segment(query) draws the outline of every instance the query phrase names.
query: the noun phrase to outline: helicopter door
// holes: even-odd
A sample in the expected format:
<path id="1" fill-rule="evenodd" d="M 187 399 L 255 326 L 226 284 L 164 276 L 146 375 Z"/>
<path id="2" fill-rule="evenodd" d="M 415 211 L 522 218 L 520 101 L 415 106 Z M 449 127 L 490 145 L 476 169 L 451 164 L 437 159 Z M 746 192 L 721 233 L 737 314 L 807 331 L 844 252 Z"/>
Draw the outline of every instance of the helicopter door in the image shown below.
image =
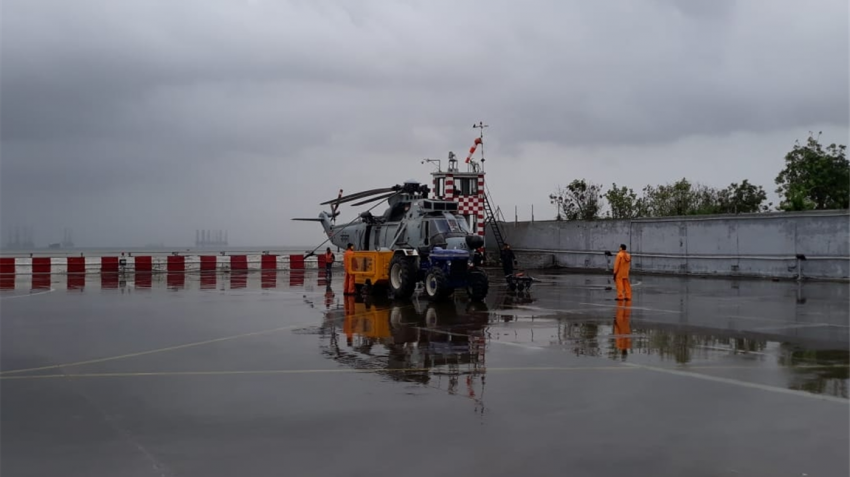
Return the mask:
<path id="1" fill-rule="evenodd" d="M 363 238 L 363 250 L 369 250 L 369 246 L 370 234 L 372 227 L 371 225 L 366 225 L 366 226 Z"/>
<path id="2" fill-rule="evenodd" d="M 381 227 L 382 226 L 378 225 L 374 227 L 374 235 L 373 233 L 374 240 L 373 249 L 376 250 L 380 250 L 380 237 Z"/>

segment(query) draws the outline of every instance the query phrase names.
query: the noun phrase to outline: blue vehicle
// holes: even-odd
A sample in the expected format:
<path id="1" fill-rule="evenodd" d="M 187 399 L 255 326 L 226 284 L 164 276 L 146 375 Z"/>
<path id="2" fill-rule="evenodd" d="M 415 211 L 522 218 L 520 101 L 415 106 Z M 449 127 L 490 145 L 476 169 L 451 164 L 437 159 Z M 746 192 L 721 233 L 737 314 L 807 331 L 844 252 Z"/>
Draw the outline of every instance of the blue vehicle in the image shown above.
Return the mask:
<path id="1" fill-rule="evenodd" d="M 489 285 L 487 276 L 484 271 L 470 264 L 470 255 L 467 250 L 457 249 L 446 250 L 436 246 L 425 257 L 421 257 L 419 262 L 420 274 L 424 281 L 424 291 L 428 298 L 436 300 L 450 296 L 457 289 L 465 289 L 472 300 L 480 301 L 484 299 L 488 292 Z"/>

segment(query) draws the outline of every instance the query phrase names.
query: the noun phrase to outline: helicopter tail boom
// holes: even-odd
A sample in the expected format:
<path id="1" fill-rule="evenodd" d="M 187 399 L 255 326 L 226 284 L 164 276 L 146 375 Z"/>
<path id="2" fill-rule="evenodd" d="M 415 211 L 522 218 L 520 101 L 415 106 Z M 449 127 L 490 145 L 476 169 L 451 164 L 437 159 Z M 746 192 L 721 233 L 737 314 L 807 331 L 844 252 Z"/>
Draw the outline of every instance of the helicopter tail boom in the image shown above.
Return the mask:
<path id="1" fill-rule="evenodd" d="M 332 218 L 333 218 L 339 215 L 339 212 L 327 213 L 329 212 L 322 211 L 317 218 L 294 218 L 290 220 L 301 221 L 319 222 L 321 223 L 326 235 L 331 235 L 333 229 Z"/>

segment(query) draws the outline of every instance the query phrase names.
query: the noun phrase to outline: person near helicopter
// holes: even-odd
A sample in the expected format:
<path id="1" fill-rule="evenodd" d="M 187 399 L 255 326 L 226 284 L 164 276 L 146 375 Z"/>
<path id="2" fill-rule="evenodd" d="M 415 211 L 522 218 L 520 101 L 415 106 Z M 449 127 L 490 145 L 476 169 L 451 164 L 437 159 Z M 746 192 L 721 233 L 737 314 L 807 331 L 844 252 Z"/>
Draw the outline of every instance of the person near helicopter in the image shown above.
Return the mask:
<path id="1" fill-rule="evenodd" d="M 326 277 L 330 277 L 332 270 L 332 266 L 335 261 L 335 256 L 331 250 L 331 248 L 327 246 L 325 254 L 325 265 Z"/>
<path id="2" fill-rule="evenodd" d="M 505 244 L 501 252 L 501 258 L 503 270 L 505 276 L 512 275 L 514 272 L 514 267 L 517 263 L 516 257 L 514 253 L 509 244 Z"/>

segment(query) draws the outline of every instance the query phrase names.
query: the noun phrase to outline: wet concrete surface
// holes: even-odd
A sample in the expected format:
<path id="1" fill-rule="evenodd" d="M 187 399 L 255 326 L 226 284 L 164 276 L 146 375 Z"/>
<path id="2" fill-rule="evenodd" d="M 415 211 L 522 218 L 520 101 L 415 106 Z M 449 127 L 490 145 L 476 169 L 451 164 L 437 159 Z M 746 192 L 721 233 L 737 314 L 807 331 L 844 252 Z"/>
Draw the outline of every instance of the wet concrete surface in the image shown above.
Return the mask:
<path id="1" fill-rule="evenodd" d="M 511 293 L 491 275 L 493 286 L 485 303 L 469 303 L 463 292 L 447 303 L 343 297 L 341 273 L 328 283 L 318 271 L 265 273 L 19 277 L 4 281 L 0 291 L 0 475 L 96 476 L 465 475 L 848 476 L 850 355 L 847 284 L 635 277 L 633 302 L 617 303 L 605 276 L 531 272 L 539 280 L 528 293 Z"/>

